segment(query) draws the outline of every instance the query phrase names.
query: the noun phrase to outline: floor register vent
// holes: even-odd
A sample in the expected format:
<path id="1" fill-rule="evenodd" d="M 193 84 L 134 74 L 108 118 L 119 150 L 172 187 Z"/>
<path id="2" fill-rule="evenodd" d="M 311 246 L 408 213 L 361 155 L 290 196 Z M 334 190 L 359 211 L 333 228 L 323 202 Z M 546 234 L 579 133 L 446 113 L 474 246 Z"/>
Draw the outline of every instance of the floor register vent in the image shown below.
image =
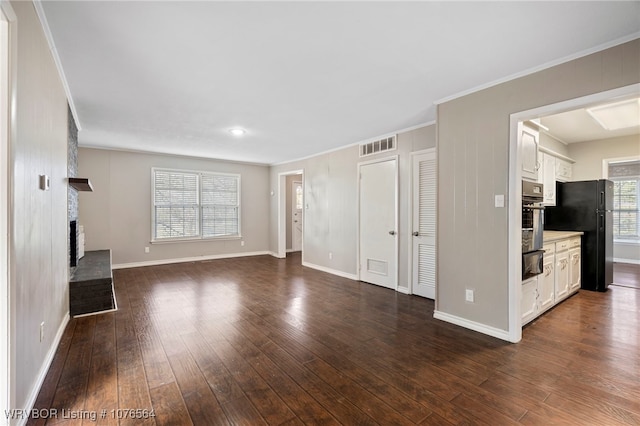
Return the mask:
<path id="1" fill-rule="evenodd" d="M 363 157 L 379 153 L 396 149 L 396 135 L 392 136 L 360 145 L 360 157 Z"/>

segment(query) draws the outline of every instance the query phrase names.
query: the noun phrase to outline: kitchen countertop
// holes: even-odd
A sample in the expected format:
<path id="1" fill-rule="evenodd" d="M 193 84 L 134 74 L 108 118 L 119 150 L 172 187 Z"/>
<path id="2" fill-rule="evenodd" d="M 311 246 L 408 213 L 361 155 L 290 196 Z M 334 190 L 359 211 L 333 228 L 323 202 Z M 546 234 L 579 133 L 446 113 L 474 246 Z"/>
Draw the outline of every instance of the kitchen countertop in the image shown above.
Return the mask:
<path id="1" fill-rule="evenodd" d="M 543 230 L 543 242 L 546 243 L 562 240 L 573 237 L 580 236 L 585 233 L 581 231 L 553 231 Z"/>

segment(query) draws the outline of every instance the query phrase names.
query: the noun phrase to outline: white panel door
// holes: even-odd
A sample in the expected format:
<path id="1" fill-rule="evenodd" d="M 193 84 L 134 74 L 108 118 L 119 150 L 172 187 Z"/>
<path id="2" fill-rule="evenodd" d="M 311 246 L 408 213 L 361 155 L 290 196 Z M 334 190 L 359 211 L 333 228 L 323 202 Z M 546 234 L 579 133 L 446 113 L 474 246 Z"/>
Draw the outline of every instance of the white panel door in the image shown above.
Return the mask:
<path id="1" fill-rule="evenodd" d="M 303 216 L 303 193 L 302 182 L 296 181 L 292 183 L 292 198 L 291 202 L 292 214 L 292 251 L 301 251 L 302 249 Z"/>
<path id="2" fill-rule="evenodd" d="M 412 264 L 413 274 L 412 280 L 413 286 L 413 294 L 435 300 L 436 265 L 436 211 L 437 206 L 436 157 L 435 148 L 424 153 L 413 156 L 413 225 L 412 242 L 413 260 Z"/>
<path id="3" fill-rule="evenodd" d="M 360 280 L 393 289 L 397 288 L 397 159 L 390 160 L 360 165 L 360 236 L 359 240 L 360 254 Z"/>

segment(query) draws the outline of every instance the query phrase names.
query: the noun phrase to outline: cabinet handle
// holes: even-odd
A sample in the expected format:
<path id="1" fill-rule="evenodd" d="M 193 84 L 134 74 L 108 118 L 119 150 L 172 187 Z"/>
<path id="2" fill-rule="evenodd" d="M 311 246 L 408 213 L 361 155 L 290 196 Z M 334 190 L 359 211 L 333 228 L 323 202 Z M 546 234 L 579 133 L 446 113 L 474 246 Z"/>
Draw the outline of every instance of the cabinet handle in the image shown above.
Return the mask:
<path id="1" fill-rule="evenodd" d="M 419 237 L 419 233 L 418 231 L 414 231 L 412 234 L 412 235 L 417 237 L 418 235 Z"/>

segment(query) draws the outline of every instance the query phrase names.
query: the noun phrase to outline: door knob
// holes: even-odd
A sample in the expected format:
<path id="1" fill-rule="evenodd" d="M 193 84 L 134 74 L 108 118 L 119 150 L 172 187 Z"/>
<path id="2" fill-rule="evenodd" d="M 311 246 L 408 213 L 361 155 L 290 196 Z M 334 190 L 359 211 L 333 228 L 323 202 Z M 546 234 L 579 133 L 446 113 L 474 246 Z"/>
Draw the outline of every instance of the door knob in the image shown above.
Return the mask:
<path id="1" fill-rule="evenodd" d="M 411 234 L 414 236 L 419 236 L 419 232 L 417 231 L 415 231 Z"/>
<path id="2" fill-rule="evenodd" d="M 396 235 L 396 231 L 392 230 L 393 231 L 389 231 L 389 235 Z"/>

